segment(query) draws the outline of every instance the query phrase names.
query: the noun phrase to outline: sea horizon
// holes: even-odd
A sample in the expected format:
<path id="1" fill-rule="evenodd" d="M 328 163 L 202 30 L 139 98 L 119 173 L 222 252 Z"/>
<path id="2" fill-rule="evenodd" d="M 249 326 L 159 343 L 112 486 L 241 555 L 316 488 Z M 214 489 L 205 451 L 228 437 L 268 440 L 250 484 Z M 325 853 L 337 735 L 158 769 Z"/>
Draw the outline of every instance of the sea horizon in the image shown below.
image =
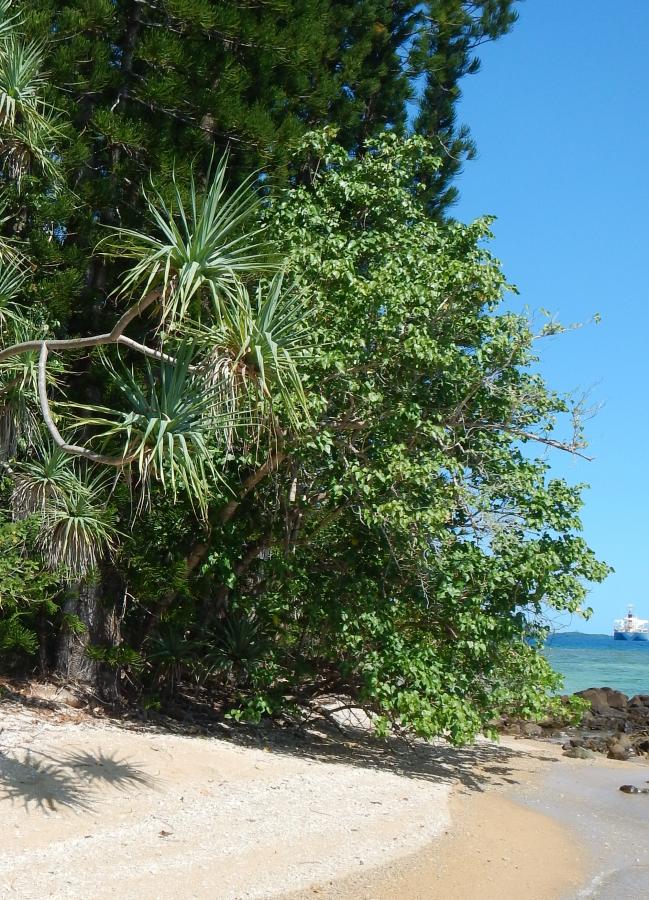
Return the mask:
<path id="1" fill-rule="evenodd" d="M 543 652 L 553 668 L 564 676 L 564 692 L 573 693 L 593 687 L 607 686 L 631 696 L 638 694 L 649 694 L 649 642 L 639 641 L 617 641 L 609 634 L 573 631 L 569 632 L 555 632 L 549 636 Z"/>

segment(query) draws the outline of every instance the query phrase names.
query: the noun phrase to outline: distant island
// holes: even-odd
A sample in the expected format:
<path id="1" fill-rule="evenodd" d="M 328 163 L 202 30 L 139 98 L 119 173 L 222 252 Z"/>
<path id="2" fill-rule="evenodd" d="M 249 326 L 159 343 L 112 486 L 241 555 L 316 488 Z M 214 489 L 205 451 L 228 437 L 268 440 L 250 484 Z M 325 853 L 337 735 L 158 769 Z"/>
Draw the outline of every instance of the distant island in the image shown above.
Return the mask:
<path id="1" fill-rule="evenodd" d="M 576 631 L 569 632 L 557 632 L 549 636 L 546 642 L 546 647 L 566 649 L 611 649 L 620 650 L 649 648 L 649 642 L 637 641 L 615 641 L 612 634 L 588 633 Z"/>
<path id="2" fill-rule="evenodd" d="M 601 633 L 588 633 L 577 631 L 571 631 L 567 632 L 556 632 L 550 635 L 547 640 L 548 645 L 576 641 L 587 641 L 605 639 L 607 640 L 612 639 L 612 635 Z"/>

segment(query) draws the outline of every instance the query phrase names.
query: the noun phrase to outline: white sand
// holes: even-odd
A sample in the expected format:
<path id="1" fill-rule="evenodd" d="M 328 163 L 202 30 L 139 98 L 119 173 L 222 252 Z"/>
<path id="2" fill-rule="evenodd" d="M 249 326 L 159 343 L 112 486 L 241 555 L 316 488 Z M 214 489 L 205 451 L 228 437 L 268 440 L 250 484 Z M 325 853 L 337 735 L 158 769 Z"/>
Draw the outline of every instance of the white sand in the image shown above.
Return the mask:
<path id="1" fill-rule="evenodd" d="M 73 713 L 63 725 L 55 717 L 3 702 L 0 706 L 0 813 L 1 819 L 0 896 L 22 898 L 99 898 L 268 898 L 357 873 L 360 866 L 373 867 L 418 851 L 448 827 L 448 799 L 452 780 L 444 769 L 434 777 L 418 766 L 407 775 L 395 768 L 389 754 L 377 749 L 346 756 L 325 746 L 310 759 L 300 747 L 243 747 L 218 738 L 187 737 L 129 730 Z"/>

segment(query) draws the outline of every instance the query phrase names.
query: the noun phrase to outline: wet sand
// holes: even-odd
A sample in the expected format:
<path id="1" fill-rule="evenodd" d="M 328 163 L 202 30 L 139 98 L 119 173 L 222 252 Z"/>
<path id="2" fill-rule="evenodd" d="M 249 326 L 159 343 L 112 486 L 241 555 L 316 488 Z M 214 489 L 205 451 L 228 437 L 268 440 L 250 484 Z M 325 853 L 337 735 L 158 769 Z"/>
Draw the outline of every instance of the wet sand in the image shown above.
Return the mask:
<path id="1" fill-rule="evenodd" d="M 545 743 L 507 741 L 503 744 L 515 753 L 507 772 L 491 769 L 492 778 L 484 790 L 474 791 L 458 784 L 451 803 L 451 827 L 422 851 L 369 872 L 332 884 L 316 884 L 309 891 L 287 896 L 287 900 L 306 900 L 310 897 L 342 898 L 349 900 L 473 900 L 550 900 L 574 896 L 587 880 L 591 863 L 590 854 L 569 827 L 515 799 L 523 796 L 556 766 L 563 768 L 572 761 L 564 760 L 556 747 Z"/>
<path id="2" fill-rule="evenodd" d="M 649 797 L 619 794 L 621 782 L 641 783 L 649 777 L 647 765 L 566 759 L 555 745 L 505 739 L 499 746 L 485 741 L 468 748 L 378 742 L 360 730 L 342 737 L 338 731 L 315 730 L 304 738 L 277 729 L 247 734 L 234 728 L 229 737 L 180 736 L 162 730 L 98 721 L 78 710 L 61 716 L 4 702 L 0 702 L 0 809 L 3 843 L 0 859 L 0 896 L 25 899 L 80 900 L 87 897 L 147 900 L 340 897 L 356 900 L 405 898 L 442 900 L 554 900 L 580 897 L 607 900 L 649 897 L 647 849 L 649 845 Z"/>
<path id="3" fill-rule="evenodd" d="M 290 900 L 308 900 L 308 896 L 358 900 L 518 900 L 642 900 L 649 897 L 649 795 L 628 795 L 619 791 L 620 784 L 629 783 L 642 787 L 649 782 L 649 766 L 645 760 L 618 762 L 599 757 L 588 761 L 565 758 L 558 747 L 546 743 L 505 739 L 503 744 L 526 754 L 516 760 L 506 777 L 495 777 L 483 793 L 457 789 L 451 802 L 452 827 L 422 852 L 386 864 L 382 868 L 328 885 L 314 885 L 310 891 L 290 896 Z"/>
<path id="4" fill-rule="evenodd" d="M 316 885 L 309 891 L 296 896 L 295 900 L 312 897 L 344 898 L 348 900 L 451 900 L 521 900 L 554 900 L 576 892 L 583 883 L 587 873 L 588 857 L 575 843 L 568 831 L 549 818 L 524 808 L 497 794 L 484 794 L 452 803 L 453 826 L 447 834 L 420 853 L 378 871 L 369 872 L 367 878 L 356 877 L 334 885 Z"/>

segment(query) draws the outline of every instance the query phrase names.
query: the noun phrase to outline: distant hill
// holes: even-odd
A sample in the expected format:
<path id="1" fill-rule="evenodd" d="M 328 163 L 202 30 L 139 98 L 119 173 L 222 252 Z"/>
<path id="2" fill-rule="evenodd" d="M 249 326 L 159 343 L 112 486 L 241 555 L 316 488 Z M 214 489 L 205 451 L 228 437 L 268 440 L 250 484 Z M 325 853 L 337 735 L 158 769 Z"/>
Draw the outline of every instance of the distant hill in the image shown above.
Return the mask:
<path id="1" fill-rule="evenodd" d="M 615 641 L 612 634 L 593 634 L 575 631 L 571 632 L 560 632 L 550 635 L 546 643 L 546 647 L 557 649 L 614 649 L 620 651 L 630 650 L 634 651 L 638 650 L 645 651 L 649 650 L 649 642 L 633 641 Z"/>
<path id="2" fill-rule="evenodd" d="M 557 632 L 551 635 L 548 639 L 548 643 L 562 643 L 564 642 L 582 639 L 587 640 L 607 639 L 611 637 L 611 634 L 595 633 L 588 633 L 577 631 L 571 631 L 569 632 Z"/>

